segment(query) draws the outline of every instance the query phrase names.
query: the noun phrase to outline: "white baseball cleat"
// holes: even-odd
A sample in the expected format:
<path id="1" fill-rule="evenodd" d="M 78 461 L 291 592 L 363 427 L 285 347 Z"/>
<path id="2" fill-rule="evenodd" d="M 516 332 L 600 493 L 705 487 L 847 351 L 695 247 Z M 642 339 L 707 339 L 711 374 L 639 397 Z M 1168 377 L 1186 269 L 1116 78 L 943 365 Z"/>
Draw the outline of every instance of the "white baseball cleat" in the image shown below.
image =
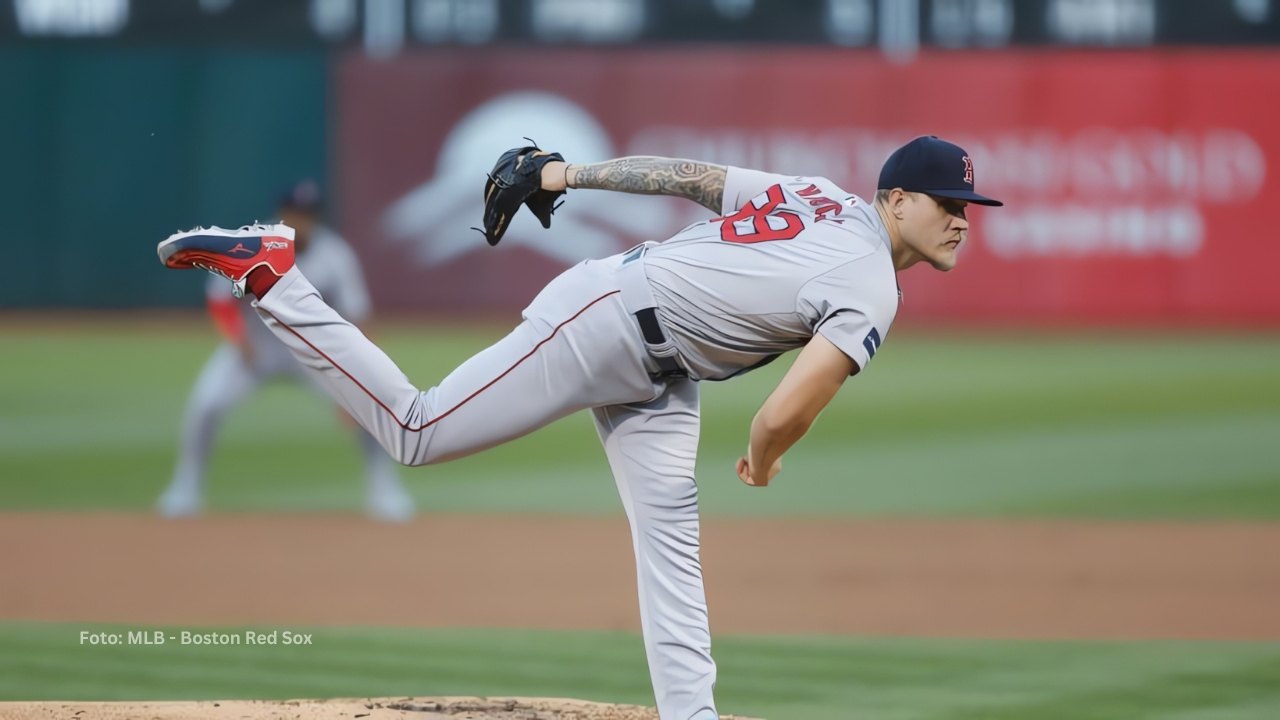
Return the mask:
<path id="1" fill-rule="evenodd" d="M 399 485 L 392 487 L 384 487 L 368 492 L 366 499 L 366 514 L 375 520 L 398 523 L 410 521 L 416 513 L 415 502 L 409 494 Z"/>
<path id="2" fill-rule="evenodd" d="M 163 517 L 173 519 L 199 516 L 203 510 L 203 500 L 201 494 L 197 489 L 183 486 L 171 485 L 158 499 L 156 503 L 156 512 Z"/>
<path id="3" fill-rule="evenodd" d="M 203 269 L 231 280 L 235 297 L 243 297 L 246 287 L 246 279 L 251 271 L 264 266 L 277 276 L 282 276 L 295 264 L 294 229 L 284 224 L 256 224 L 234 229 L 198 227 L 188 231 L 175 233 L 157 245 L 157 253 L 161 262 L 167 267 L 175 269 Z"/>

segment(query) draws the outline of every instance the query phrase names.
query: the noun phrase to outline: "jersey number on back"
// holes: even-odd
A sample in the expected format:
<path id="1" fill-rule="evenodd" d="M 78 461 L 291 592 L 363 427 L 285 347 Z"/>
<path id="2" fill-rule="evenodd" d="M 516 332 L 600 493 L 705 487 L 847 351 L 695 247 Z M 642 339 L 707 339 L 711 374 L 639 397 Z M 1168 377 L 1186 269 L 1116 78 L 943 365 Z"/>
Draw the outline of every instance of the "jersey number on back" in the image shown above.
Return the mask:
<path id="1" fill-rule="evenodd" d="M 774 184 L 764 193 L 745 204 L 736 213 L 722 217 L 721 237 L 723 241 L 748 244 L 769 241 L 793 239 L 804 229 L 802 218 L 794 212 L 776 209 L 785 199 L 780 185 Z M 758 201 L 763 203 L 757 206 Z"/>

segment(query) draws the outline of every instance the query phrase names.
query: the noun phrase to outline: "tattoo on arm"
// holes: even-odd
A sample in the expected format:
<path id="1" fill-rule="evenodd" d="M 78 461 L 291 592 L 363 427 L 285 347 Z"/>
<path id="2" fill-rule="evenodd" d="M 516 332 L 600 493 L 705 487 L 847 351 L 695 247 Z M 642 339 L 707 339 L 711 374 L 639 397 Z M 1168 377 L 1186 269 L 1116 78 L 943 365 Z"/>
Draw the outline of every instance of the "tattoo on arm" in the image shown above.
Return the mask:
<path id="1" fill-rule="evenodd" d="M 655 194 L 687 198 L 717 213 L 721 212 L 726 173 L 724 166 L 687 160 L 642 156 L 633 156 L 578 167 L 571 187 L 600 189 L 639 194 Z"/>

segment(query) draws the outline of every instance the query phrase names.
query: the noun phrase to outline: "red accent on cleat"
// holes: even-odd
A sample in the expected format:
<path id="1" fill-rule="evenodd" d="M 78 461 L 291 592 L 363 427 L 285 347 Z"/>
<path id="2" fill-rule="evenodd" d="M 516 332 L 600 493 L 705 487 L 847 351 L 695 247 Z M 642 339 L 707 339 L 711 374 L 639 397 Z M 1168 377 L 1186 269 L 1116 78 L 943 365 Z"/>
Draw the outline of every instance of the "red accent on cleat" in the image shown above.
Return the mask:
<path id="1" fill-rule="evenodd" d="M 234 230 L 210 227 L 174 234 L 158 245 L 157 252 L 162 262 L 168 267 L 177 269 L 200 268 L 232 280 L 236 296 L 243 294 L 250 274 L 279 278 L 294 265 L 294 230 L 284 224 L 247 226 Z M 274 280 L 254 280 L 254 288 L 260 288 L 263 294 L 274 284 Z M 253 273 L 260 269 L 267 273 Z"/>
<path id="2" fill-rule="evenodd" d="M 247 289 L 256 297 L 260 299 L 274 286 L 281 276 L 275 274 L 269 267 L 261 266 L 250 271 L 246 278 Z"/>

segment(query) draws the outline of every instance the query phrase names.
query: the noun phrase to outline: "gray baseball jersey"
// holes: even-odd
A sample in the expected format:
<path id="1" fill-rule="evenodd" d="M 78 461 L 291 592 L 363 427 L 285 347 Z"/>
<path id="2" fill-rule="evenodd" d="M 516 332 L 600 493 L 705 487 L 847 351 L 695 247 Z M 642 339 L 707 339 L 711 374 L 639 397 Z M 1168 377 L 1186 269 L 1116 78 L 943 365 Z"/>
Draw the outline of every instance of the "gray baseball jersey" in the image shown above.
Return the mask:
<path id="1" fill-rule="evenodd" d="M 696 223 L 645 253 L 646 268 L 661 318 L 693 378 L 721 380 L 774 359 L 779 354 L 802 346 L 818 332 L 864 369 L 886 336 L 898 306 L 898 291 L 887 232 L 873 206 L 824 178 L 789 177 L 729 167 L 724 194 L 723 221 Z"/>
<path id="2" fill-rule="evenodd" d="M 393 456 L 405 464 L 425 465 L 462 457 L 521 436 L 573 412 L 591 409 L 632 531 L 642 629 L 656 701 L 662 720 L 707 720 L 716 717 L 713 690 L 716 677 L 699 556 L 697 485 L 694 478 L 699 430 L 699 379 L 722 379 L 751 368 L 821 333 L 864 369 L 886 335 L 896 310 L 898 297 L 888 238 L 874 209 L 825 179 L 786 177 L 732 168 L 727 175 L 723 217 L 693 224 L 667 242 L 572 266 L 547 285 L 523 312 L 523 320 L 508 336 L 470 358 L 430 389 L 419 389 L 383 352 L 329 306 L 301 271 L 292 268 L 255 305 L 264 322 L 314 376 Z M 664 342 L 645 336 L 641 318 L 656 307 Z M 690 376 L 658 372 L 671 351 Z"/>

